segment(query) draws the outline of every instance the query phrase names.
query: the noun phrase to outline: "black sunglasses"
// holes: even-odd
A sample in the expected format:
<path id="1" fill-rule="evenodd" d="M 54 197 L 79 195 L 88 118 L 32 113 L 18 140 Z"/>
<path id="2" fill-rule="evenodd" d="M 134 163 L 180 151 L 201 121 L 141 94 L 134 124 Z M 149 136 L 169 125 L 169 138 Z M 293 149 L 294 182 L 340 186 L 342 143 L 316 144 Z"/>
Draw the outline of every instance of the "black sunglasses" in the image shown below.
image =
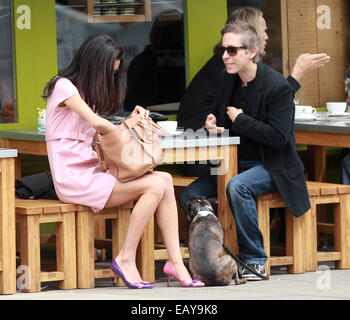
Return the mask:
<path id="1" fill-rule="evenodd" d="M 226 50 L 229 56 L 233 56 L 237 55 L 238 49 L 247 49 L 247 46 L 241 46 L 237 47 L 233 46 L 223 47 L 225 46 L 220 46 L 218 51 L 222 57 Z"/>

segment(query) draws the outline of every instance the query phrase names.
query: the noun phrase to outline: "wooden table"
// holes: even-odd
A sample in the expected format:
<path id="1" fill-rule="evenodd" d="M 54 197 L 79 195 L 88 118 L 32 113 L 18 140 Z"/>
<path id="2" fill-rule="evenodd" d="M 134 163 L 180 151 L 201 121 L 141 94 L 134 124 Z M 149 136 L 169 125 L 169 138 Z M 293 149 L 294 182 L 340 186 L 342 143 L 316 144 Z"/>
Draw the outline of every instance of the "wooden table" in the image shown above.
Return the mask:
<path id="1" fill-rule="evenodd" d="M 324 181 L 325 177 L 327 158 L 326 147 L 331 147 L 350 148 L 350 117 L 344 117 L 340 118 L 332 117 L 328 117 L 326 113 L 317 113 L 318 117 L 314 120 L 310 121 L 301 121 L 295 122 L 294 126 L 296 139 L 296 143 L 308 145 L 308 171 L 309 175 L 308 180 L 320 181 Z"/>
<path id="2" fill-rule="evenodd" d="M 15 180 L 14 173 L 14 160 L 17 155 L 17 150 L 0 148 L 0 294 L 12 294 L 16 293 L 16 266 L 15 223 L 15 189 L 14 184 Z"/>
<path id="3" fill-rule="evenodd" d="M 218 177 L 218 216 L 224 231 L 224 237 L 225 244 L 235 252 L 237 252 L 237 245 L 234 218 L 229 207 L 226 195 L 226 186 L 231 177 L 235 176 L 238 172 L 237 161 L 237 146 L 240 141 L 239 137 L 211 137 L 197 136 L 193 134 L 184 134 L 176 136 L 172 136 L 160 139 L 160 143 L 165 154 L 164 163 L 183 163 L 186 161 L 207 161 L 218 160 L 219 162 L 217 169 Z M 45 139 L 45 133 L 37 131 L 36 129 L 26 129 L 28 130 L 12 131 L 8 130 L 0 132 L 0 137 L 2 140 L 2 146 L 9 148 L 17 148 L 19 156 L 16 161 L 16 177 L 21 176 L 21 167 L 20 154 L 43 155 L 47 155 Z"/>

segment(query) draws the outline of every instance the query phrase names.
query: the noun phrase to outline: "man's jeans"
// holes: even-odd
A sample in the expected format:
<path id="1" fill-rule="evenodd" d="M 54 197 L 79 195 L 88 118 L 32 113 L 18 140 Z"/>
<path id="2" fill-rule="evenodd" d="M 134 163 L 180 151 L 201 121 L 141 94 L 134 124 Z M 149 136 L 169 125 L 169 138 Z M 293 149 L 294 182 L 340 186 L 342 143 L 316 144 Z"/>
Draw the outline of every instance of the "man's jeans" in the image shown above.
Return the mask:
<path id="1" fill-rule="evenodd" d="M 269 174 L 264 168 L 261 161 L 239 161 L 239 174 L 231 179 L 226 187 L 226 191 L 230 207 L 233 213 L 236 224 L 237 239 L 239 247 L 239 253 L 246 263 L 264 264 L 267 259 L 264 249 L 263 238 L 262 234 L 258 227 L 258 216 L 254 197 L 264 194 L 277 191 L 276 187 Z M 190 200 L 217 196 L 217 185 L 216 176 L 207 175 L 199 178 L 182 191 L 179 198 L 180 203 L 183 209 L 187 212 L 187 206 L 186 201 Z"/>
<path id="2" fill-rule="evenodd" d="M 341 169 L 342 173 L 342 180 L 343 184 L 348 185 L 350 185 L 350 153 L 348 153 L 342 160 L 342 165 Z"/>

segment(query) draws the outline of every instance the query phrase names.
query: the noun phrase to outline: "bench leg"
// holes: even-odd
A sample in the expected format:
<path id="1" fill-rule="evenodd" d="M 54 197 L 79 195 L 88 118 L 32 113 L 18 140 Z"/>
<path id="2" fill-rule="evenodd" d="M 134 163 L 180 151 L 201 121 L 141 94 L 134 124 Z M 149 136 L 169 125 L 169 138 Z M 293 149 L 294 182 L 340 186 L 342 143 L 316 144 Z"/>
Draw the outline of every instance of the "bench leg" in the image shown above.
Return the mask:
<path id="1" fill-rule="evenodd" d="M 137 264 L 141 277 L 145 280 L 154 283 L 155 279 L 155 257 L 154 252 L 155 248 L 154 239 L 154 217 L 152 217 L 142 236 L 138 247 L 137 254 Z"/>
<path id="2" fill-rule="evenodd" d="M 288 273 L 305 273 L 305 261 L 304 257 L 305 255 L 304 251 L 305 247 L 304 243 L 305 239 L 305 221 L 304 216 L 298 217 L 293 216 L 287 208 L 286 211 L 286 256 L 293 256 L 293 265 L 287 267 Z"/>
<path id="3" fill-rule="evenodd" d="M 317 271 L 318 264 L 317 261 L 317 207 L 316 202 L 311 198 L 311 209 L 304 214 L 305 228 L 305 233 L 304 231 L 305 239 L 305 271 Z"/>
<path id="4" fill-rule="evenodd" d="M 340 195 L 340 202 L 339 206 L 335 206 L 334 219 L 334 233 L 335 251 L 341 252 L 341 260 L 336 262 L 336 268 L 343 269 L 350 268 L 350 194 Z"/>
<path id="5" fill-rule="evenodd" d="M 102 216 L 101 218 L 99 215 L 95 215 L 94 218 L 94 237 L 97 238 L 105 239 L 106 237 L 106 219 Z M 106 260 L 106 249 L 101 249 L 102 253 L 102 260 Z M 98 260 L 97 249 L 95 249 L 95 258 L 96 262 Z"/>
<path id="6" fill-rule="evenodd" d="M 77 287 L 76 270 L 76 264 L 75 225 L 75 212 L 71 212 L 69 213 L 64 213 L 63 218 L 63 222 L 57 223 L 56 240 L 57 267 L 57 271 L 64 271 L 64 280 L 59 282 L 59 289 L 74 289 Z"/>
<path id="7" fill-rule="evenodd" d="M 12 158 L 3 158 L 0 162 L 0 241 L 0 264 L 2 264 L 2 269 L 0 266 L 0 294 L 12 294 L 16 293 L 16 266 L 15 229 L 15 215 L 14 200 L 15 196 L 14 179 L 15 181 L 14 172 L 14 166 L 15 160 Z"/>
<path id="8" fill-rule="evenodd" d="M 263 236 L 264 242 L 264 250 L 268 258 L 265 264 L 265 267 L 267 275 L 270 275 L 270 243 L 270 209 L 267 201 L 257 201 L 258 223 Z"/>
<path id="9" fill-rule="evenodd" d="M 39 217 L 36 215 L 30 215 L 28 216 L 19 216 L 18 221 L 19 221 L 20 247 L 20 258 L 22 266 L 27 266 L 28 274 L 25 275 L 25 282 L 21 284 L 22 286 L 22 292 L 41 292 L 41 283 L 40 276 L 41 268 L 40 263 L 41 259 L 40 254 L 40 234 Z"/>
<path id="10" fill-rule="evenodd" d="M 0 294 L 16 294 L 16 260 L 15 227 L 15 223 L 14 218 L 12 222 L 12 217 L 5 218 L 0 211 L 0 219 L 3 219 L 0 223 L 0 237 L 2 238 L 0 241 L 0 264 L 2 264 L 2 270 L 0 267 Z"/>
<path id="11" fill-rule="evenodd" d="M 115 208 L 118 212 L 117 217 L 116 219 L 112 219 L 112 259 L 115 259 L 118 254 L 122 248 L 124 243 L 129 224 L 130 218 L 130 209 Z M 114 284 L 117 286 L 125 286 L 124 282 L 122 281 L 120 277 L 117 278 L 117 283 Z"/>
<path id="12" fill-rule="evenodd" d="M 94 288 L 95 284 L 94 269 L 94 217 L 92 213 L 88 211 L 84 212 L 76 212 L 76 222 L 77 256 L 77 284 L 78 288 Z"/>

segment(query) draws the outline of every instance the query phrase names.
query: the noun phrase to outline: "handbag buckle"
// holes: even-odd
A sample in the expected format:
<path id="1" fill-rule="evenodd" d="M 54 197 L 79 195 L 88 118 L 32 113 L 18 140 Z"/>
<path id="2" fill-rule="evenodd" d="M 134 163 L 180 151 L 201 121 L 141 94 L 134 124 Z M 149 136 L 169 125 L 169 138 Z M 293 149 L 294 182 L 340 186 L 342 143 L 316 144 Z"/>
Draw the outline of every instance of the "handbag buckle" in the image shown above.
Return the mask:
<path id="1" fill-rule="evenodd" d="M 99 144 L 101 144 L 97 141 L 95 141 L 93 140 L 91 144 L 92 147 L 94 147 Z"/>

